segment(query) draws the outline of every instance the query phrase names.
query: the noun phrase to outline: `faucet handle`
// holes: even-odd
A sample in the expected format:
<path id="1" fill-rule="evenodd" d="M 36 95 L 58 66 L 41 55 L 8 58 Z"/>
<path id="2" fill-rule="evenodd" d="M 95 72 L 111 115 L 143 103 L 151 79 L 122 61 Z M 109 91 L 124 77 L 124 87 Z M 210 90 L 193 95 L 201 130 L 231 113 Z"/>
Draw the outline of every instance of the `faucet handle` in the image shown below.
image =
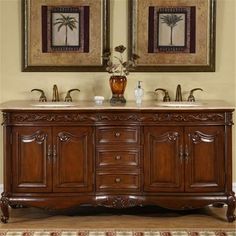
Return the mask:
<path id="1" fill-rule="evenodd" d="M 47 99 L 43 90 L 41 89 L 32 89 L 31 92 L 36 91 L 40 92 L 41 94 L 39 100 L 41 102 L 46 102 L 47 100 Z"/>
<path id="2" fill-rule="evenodd" d="M 80 90 L 78 89 L 72 89 L 68 90 L 68 91 L 65 98 L 65 102 L 72 102 L 72 98 L 70 94 L 71 92 L 76 91 L 80 92 Z"/>
<path id="3" fill-rule="evenodd" d="M 155 92 L 160 90 L 161 91 L 165 92 L 164 93 L 163 102 L 167 102 L 170 101 L 170 97 L 167 90 L 162 88 L 158 88 L 154 90 L 156 91 Z"/>
<path id="4" fill-rule="evenodd" d="M 187 100 L 190 102 L 195 102 L 195 97 L 193 96 L 193 92 L 198 90 L 203 91 L 203 89 L 201 88 L 195 88 L 191 90 L 190 91 L 190 92 L 189 96 Z"/>

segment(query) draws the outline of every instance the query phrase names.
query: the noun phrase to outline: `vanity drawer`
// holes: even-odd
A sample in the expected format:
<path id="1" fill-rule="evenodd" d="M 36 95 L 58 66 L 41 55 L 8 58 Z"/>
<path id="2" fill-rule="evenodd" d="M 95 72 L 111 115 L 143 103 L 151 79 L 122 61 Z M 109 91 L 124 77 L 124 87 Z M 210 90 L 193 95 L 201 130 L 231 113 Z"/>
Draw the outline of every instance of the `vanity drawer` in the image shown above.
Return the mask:
<path id="1" fill-rule="evenodd" d="M 98 144 L 115 144 L 119 143 L 124 144 L 139 144 L 140 129 L 139 127 L 121 126 L 111 126 L 107 127 L 98 127 L 96 131 L 96 139 Z"/>
<path id="2" fill-rule="evenodd" d="M 96 161 L 97 167 L 122 167 L 120 168 L 127 167 L 139 167 L 140 163 L 140 153 L 139 148 L 135 149 L 123 149 L 121 148 L 120 150 L 112 149 L 113 150 L 105 149 L 98 149 L 97 152 Z"/>
<path id="3" fill-rule="evenodd" d="M 96 190 L 99 191 L 118 191 L 116 190 L 125 191 L 139 191 L 140 189 L 140 178 L 139 173 L 135 172 L 128 172 L 130 173 L 124 172 L 123 173 L 117 172 L 118 173 L 110 172 L 100 172 L 102 173 L 97 173 L 96 180 Z"/>

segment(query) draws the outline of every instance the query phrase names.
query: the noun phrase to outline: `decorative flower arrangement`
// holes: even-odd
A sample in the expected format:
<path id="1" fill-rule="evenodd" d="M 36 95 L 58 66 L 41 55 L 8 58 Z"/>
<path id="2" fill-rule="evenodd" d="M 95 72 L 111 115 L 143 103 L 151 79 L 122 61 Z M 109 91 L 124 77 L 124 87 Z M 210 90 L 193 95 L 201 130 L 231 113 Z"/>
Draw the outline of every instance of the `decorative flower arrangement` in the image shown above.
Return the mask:
<path id="1" fill-rule="evenodd" d="M 124 61 L 123 56 L 124 51 L 125 53 L 126 47 L 122 45 L 119 45 L 114 48 L 115 53 L 116 52 L 120 54 L 117 56 L 114 55 L 114 59 L 116 60 L 116 63 L 112 61 L 111 54 L 111 52 L 106 52 L 103 54 L 103 58 L 107 61 L 107 65 L 106 70 L 107 72 L 113 74 L 115 77 L 115 75 L 122 76 L 127 76 L 130 72 L 130 71 L 134 70 L 134 69 L 136 65 L 136 60 L 140 58 L 137 54 L 132 54 L 130 59 L 126 61 Z"/>

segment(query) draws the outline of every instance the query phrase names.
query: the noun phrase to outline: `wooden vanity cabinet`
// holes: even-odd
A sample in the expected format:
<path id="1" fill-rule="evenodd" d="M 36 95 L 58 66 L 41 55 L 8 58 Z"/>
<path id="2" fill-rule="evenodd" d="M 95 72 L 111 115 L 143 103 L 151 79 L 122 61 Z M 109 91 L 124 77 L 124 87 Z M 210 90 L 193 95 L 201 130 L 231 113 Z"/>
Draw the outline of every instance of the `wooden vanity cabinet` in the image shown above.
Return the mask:
<path id="1" fill-rule="evenodd" d="M 68 192 L 91 192 L 93 189 L 93 151 L 90 146 L 93 145 L 92 131 L 92 127 L 17 127 L 13 127 L 12 132 L 12 173 L 14 173 L 14 178 L 12 178 L 12 188 L 14 193 L 25 193 Z"/>
<path id="2" fill-rule="evenodd" d="M 52 192 L 52 164 L 48 156 L 50 145 L 52 143 L 52 139 L 51 128 L 45 127 L 13 127 L 10 139 L 10 143 L 12 154 L 12 173 L 14 174 L 14 178 L 11 178 L 12 186 L 12 191 L 17 193 L 18 192 Z"/>
<path id="3" fill-rule="evenodd" d="M 96 129 L 96 165 L 96 191 L 103 194 L 106 193 L 108 194 L 114 192 L 120 194 L 130 194 L 134 193 L 135 194 L 140 193 L 141 188 L 142 170 L 141 172 L 140 153 L 141 149 L 140 142 L 140 127 L 135 125 L 131 126 L 123 125 L 119 125 L 115 126 L 98 126 Z"/>
<path id="4" fill-rule="evenodd" d="M 100 109 L 96 110 L 92 109 L 39 110 L 25 110 L 9 109 L 3 110 L 4 152 L 4 190 L 0 202 L 2 213 L 1 221 L 5 223 L 9 220 L 9 212 L 8 207 L 18 205 L 39 207 L 47 209 L 62 209 L 85 205 L 124 208 L 136 206 L 155 205 L 177 210 L 201 208 L 211 204 L 219 205 L 228 204 L 227 217 L 229 222 L 235 221 L 235 196 L 232 190 L 232 117 L 233 109 L 203 109 L 199 110 L 155 109 Z"/>
<path id="5" fill-rule="evenodd" d="M 224 149 L 225 145 L 224 132 L 224 127 L 220 126 L 180 127 L 165 127 L 152 126 L 144 128 L 145 139 L 144 146 L 145 159 L 144 166 L 144 172 L 145 176 L 144 181 L 144 191 L 151 192 L 194 192 L 198 193 L 219 192 L 224 190 L 225 176 L 225 171 L 223 167 L 225 166 L 225 158 Z"/>

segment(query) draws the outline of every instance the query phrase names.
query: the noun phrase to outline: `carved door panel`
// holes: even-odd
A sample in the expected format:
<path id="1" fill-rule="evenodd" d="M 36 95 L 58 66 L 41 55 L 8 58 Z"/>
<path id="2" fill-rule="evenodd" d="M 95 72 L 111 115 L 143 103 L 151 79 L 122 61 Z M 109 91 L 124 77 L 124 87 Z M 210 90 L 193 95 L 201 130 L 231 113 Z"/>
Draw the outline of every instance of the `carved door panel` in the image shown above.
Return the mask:
<path id="1" fill-rule="evenodd" d="M 155 192 L 179 192 L 184 191 L 184 177 L 183 142 L 183 129 L 179 127 L 145 127 L 144 134 L 145 132 L 144 149 L 144 191 Z"/>
<path id="2" fill-rule="evenodd" d="M 12 177 L 13 191 L 16 192 L 52 192 L 52 168 L 50 156 L 51 148 L 50 144 L 51 142 L 51 129 L 43 127 L 15 127 L 12 131 L 12 173 L 15 173 Z"/>
<path id="3" fill-rule="evenodd" d="M 224 135 L 224 127 L 218 126 L 209 126 L 207 127 L 191 127 L 185 128 L 185 144 L 186 142 L 185 151 L 186 191 L 189 192 L 209 192 L 224 191 L 225 173 L 225 165 L 224 156 L 225 148 Z"/>
<path id="4" fill-rule="evenodd" d="M 53 129 L 54 138 L 53 145 L 53 157 L 54 161 L 53 174 L 53 192 L 88 192 L 93 190 L 93 147 L 93 131 L 91 127 L 57 127 Z"/>

